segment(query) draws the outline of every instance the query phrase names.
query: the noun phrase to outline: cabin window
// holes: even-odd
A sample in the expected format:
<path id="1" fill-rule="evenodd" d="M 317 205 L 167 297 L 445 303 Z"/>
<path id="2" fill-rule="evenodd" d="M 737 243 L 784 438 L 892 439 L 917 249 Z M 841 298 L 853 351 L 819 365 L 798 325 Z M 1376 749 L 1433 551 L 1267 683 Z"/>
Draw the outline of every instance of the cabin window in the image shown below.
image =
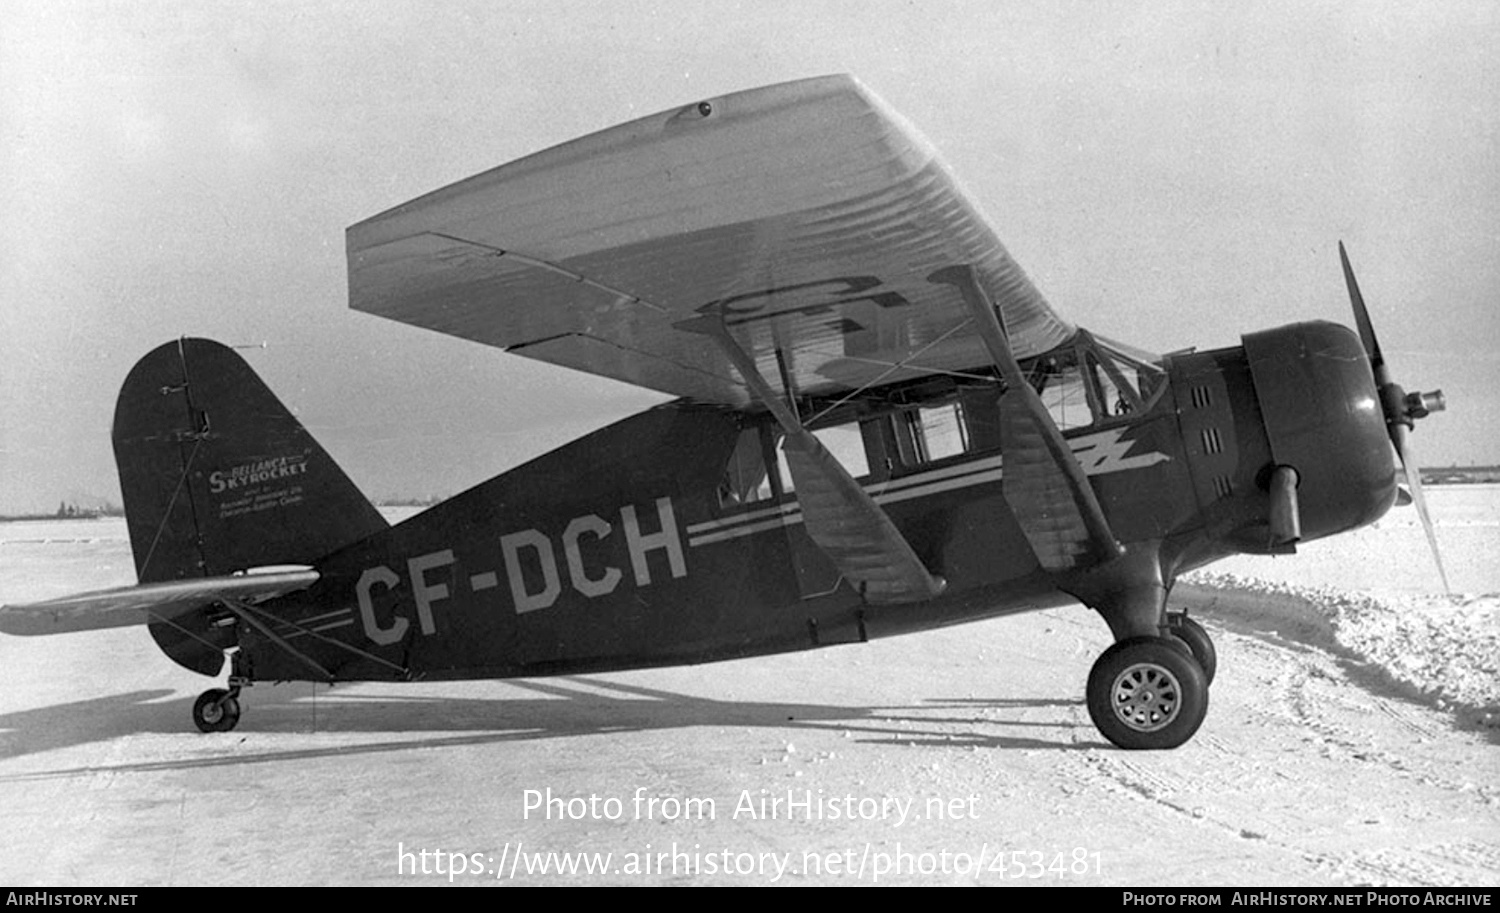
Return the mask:
<path id="1" fill-rule="evenodd" d="M 1111 416 L 1119 416 L 1149 409 L 1166 389 L 1166 375 L 1160 364 L 1160 359 L 1145 352 L 1127 352 L 1124 346 L 1081 332 L 1087 351 L 1088 364 L 1103 394 L 1101 401 Z"/>
<path id="2" fill-rule="evenodd" d="M 809 422 L 833 421 L 811 432 L 855 480 L 878 482 L 968 454 L 1003 452 L 1001 406 L 1004 382 L 979 370 L 958 376 L 923 377 L 858 398 L 847 396 L 832 403 L 808 402 Z M 1150 410 L 1167 387 L 1165 372 L 1152 356 L 1104 341 L 1081 329 L 1069 343 L 1019 364 L 1024 375 L 1059 429 L 1065 432 L 1098 424 L 1130 421 L 1128 417 Z M 743 431 L 729 460 L 720 489 L 720 504 L 725 507 L 780 499 L 796 488 L 784 454 L 784 434 L 768 414 Z"/>
<path id="3" fill-rule="evenodd" d="M 871 475 L 863 438 L 858 423 L 849 423 L 816 430 L 813 434 L 855 479 Z"/>
<path id="4" fill-rule="evenodd" d="M 923 462 L 930 462 L 965 453 L 969 449 L 962 406 L 957 402 L 936 406 L 919 408 L 912 416 L 914 430 L 919 434 Z"/>
<path id="5" fill-rule="evenodd" d="M 947 401 L 906 408 L 860 422 L 868 464 L 879 478 L 981 449 L 998 448 L 998 385 L 965 391 L 957 397 L 946 393 Z"/>
<path id="6" fill-rule="evenodd" d="M 979 452 L 1000 450 L 1002 445 L 999 402 L 1002 389 L 998 383 L 976 384 L 960 388 L 959 400 L 968 449 L 974 452 Z"/>
<path id="7" fill-rule="evenodd" d="M 1084 331 L 1080 331 L 1076 344 L 1034 359 L 1025 367 L 1028 379 L 1059 428 L 1065 431 L 1115 419 L 1149 408 L 1165 388 L 1165 375 L 1161 368 L 1142 357 L 1130 356 Z"/>
<path id="8" fill-rule="evenodd" d="M 859 423 L 849 423 L 816 429 L 812 433 L 853 478 L 859 479 L 870 476 L 871 472 L 864 438 Z M 785 437 L 779 435 L 776 449 L 781 485 L 784 491 L 791 492 L 795 487 L 784 453 Z"/>
<path id="9" fill-rule="evenodd" d="M 765 458 L 766 449 L 761 426 L 755 426 L 743 430 L 727 465 L 723 479 L 720 484 L 719 495 L 721 506 L 728 507 L 768 500 L 774 496 Z"/>
<path id="10" fill-rule="evenodd" d="M 1058 428 L 1064 431 L 1093 424 L 1096 417 L 1090 394 L 1077 360 L 1076 353 L 1072 350 L 1036 359 L 1027 378 Z"/>

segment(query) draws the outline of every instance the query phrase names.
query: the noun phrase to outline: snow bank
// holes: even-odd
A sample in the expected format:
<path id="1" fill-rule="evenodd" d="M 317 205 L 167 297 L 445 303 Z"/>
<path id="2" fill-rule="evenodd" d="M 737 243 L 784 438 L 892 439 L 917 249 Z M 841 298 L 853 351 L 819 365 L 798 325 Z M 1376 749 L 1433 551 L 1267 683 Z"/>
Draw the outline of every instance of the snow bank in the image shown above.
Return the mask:
<path id="1" fill-rule="evenodd" d="M 1391 679 L 1406 686 L 1438 708 L 1452 710 L 1464 724 L 1500 728 L 1500 594 L 1449 597 L 1390 591 L 1357 591 L 1331 586 L 1310 586 L 1206 569 L 1183 577 L 1185 583 L 1231 593 L 1271 597 L 1288 609 L 1302 609 L 1327 625 L 1336 646 L 1377 667 Z"/>

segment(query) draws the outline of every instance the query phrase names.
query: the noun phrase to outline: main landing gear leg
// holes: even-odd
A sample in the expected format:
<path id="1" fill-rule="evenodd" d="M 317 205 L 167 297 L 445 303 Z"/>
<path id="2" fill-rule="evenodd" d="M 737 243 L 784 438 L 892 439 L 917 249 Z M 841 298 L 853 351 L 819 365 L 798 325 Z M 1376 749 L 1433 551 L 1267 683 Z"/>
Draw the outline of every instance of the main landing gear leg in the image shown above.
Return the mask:
<path id="1" fill-rule="evenodd" d="M 236 726 L 241 716 L 241 709 L 238 698 L 242 687 L 250 685 L 252 680 L 244 673 L 239 653 L 231 653 L 231 673 L 229 677 L 229 689 L 211 689 L 202 693 L 195 702 L 193 709 L 193 722 L 203 732 L 228 732 Z"/>
<path id="2" fill-rule="evenodd" d="M 1130 749 L 1166 749 L 1181 746 L 1195 734 L 1207 713 L 1210 669 L 1200 664 L 1192 637 L 1203 629 L 1184 617 L 1174 624 L 1164 610 L 1167 589 L 1159 584 L 1126 588 L 1090 604 L 1104 617 L 1117 641 L 1100 656 L 1091 670 L 1086 689 L 1087 706 L 1094 724 L 1107 739 L 1119 747 Z M 1201 640 L 1211 653 L 1212 646 L 1205 632 Z"/>

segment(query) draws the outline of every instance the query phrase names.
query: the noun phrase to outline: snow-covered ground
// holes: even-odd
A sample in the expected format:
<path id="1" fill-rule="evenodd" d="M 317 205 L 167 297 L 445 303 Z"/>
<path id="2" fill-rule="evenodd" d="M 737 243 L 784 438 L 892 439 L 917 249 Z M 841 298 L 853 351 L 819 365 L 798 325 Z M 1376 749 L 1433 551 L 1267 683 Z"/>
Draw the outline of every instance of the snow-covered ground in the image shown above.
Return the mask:
<path id="1" fill-rule="evenodd" d="M 1271 558 L 1246 556 L 1224 561 L 1186 577 L 1185 582 L 1212 589 L 1269 597 L 1277 611 L 1326 626 L 1315 643 L 1372 664 L 1393 680 L 1409 688 L 1414 698 L 1454 712 L 1463 725 L 1500 726 L 1500 485 L 1430 487 L 1428 497 L 1452 594 L 1447 596 L 1415 509 L 1398 507 L 1373 526 L 1342 536 L 1303 545 L 1296 556 Z"/>
<path id="2" fill-rule="evenodd" d="M 190 703 L 209 683 L 162 658 L 142 628 L 0 642 L 0 882 L 20 885 L 590 883 L 1009 883 L 1141 885 L 1493 885 L 1500 877 L 1500 614 L 1500 487 L 1429 488 L 1428 495 L 1456 599 L 1444 597 L 1413 510 L 1400 508 L 1372 529 L 1304 547 L 1297 557 L 1227 560 L 1182 582 L 1172 600 L 1205 622 L 1221 653 L 1208 721 L 1191 744 L 1170 753 L 1121 753 L 1098 737 L 1081 702 L 1084 676 L 1109 639 L 1102 621 L 1084 608 L 1061 609 L 831 650 L 687 668 L 526 681 L 324 687 L 259 685 L 245 694 L 245 718 L 235 732 L 204 737 L 191 728 Z M 121 521 L 0 523 L 0 602 L 20 602 L 131 582 L 129 548 Z"/>

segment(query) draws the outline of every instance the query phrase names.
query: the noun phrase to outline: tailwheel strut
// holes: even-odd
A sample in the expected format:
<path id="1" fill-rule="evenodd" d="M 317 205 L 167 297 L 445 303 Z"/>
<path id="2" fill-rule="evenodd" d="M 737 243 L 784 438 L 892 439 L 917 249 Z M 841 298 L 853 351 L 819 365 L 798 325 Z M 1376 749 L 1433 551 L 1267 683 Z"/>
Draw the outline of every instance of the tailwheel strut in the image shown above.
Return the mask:
<path id="1" fill-rule="evenodd" d="M 206 733 L 231 731 L 237 724 L 241 715 L 239 696 L 242 688 L 252 684 L 251 678 L 246 674 L 239 652 L 231 653 L 231 673 L 228 681 L 229 689 L 210 689 L 202 693 L 195 702 L 192 713 L 194 722 L 199 730 Z"/>

